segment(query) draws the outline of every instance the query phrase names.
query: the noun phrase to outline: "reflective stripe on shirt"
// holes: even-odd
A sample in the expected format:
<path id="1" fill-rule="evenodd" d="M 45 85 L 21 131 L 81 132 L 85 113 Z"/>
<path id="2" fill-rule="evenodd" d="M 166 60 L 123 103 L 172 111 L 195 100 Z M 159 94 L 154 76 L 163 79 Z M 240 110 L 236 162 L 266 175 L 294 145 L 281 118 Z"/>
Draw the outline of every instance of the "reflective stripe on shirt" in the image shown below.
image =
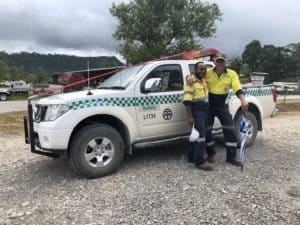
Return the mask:
<path id="1" fill-rule="evenodd" d="M 200 80 L 194 75 L 192 75 L 193 81 L 193 85 L 189 86 L 190 85 L 185 85 L 184 88 L 184 94 L 183 99 L 184 101 L 197 102 L 208 102 L 208 88 L 206 83 L 204 79 Z"/>

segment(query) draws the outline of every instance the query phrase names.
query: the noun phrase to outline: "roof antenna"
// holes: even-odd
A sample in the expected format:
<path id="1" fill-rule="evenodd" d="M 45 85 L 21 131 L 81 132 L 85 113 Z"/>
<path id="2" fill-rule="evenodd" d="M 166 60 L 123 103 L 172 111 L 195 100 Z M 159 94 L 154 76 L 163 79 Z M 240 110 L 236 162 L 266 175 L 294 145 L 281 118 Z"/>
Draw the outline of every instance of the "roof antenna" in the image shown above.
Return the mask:
<path id="1" fill-rule="evenodd" d="M 90 84 L 90 80 L 89 67 L 89 61 L 87 61 L 87 63 L 88 71 L 87 69 L 88 75 L 88 91 L 87 95 L 93 95 L 92 91 L 91 93 Z"/>

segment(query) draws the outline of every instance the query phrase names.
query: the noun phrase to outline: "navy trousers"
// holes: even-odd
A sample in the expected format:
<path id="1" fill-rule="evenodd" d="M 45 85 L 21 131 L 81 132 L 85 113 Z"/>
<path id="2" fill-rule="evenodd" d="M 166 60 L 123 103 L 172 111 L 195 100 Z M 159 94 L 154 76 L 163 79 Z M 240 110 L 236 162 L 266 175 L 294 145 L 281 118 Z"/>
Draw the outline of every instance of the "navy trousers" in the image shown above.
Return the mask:
<path id="1" fill-rule="evenodd" d="M 227 159 L 229 160 L 234 159 L 236 158 L 237 150 L 237 142 L 233 120 L 231 115 L 229 112 L 227 103 L 223 105 L 219 106 L 212 106 L 211 104 L 208 111 L 207 120 L 206 145 L 206 148 L 208 156 L 212 156 L 216 154 L 215 149 L 214 150 L 215 143 L 214 138 L 212 134 L 212 130 L 214 121 L 214 118 L 217 117 L 220 121 L 222 125 L 223 132 L 225 144 L 227 152 Z"/>
<path id="2" fill-rule="evenodd" d="M 192 107 L 193 119 L 194 117 L 195 123 L 195 127 L 198 131 L 200 135 L 199 136 L 199 140 L 195 142 L 189 142 L 188 155 L 188 160 L 189 162 L 193 162 L 196 164 L 201 164 L 205 162 L 204 156 L 205 146 L 206 127 L 207 106 L 203 108 Z"/>

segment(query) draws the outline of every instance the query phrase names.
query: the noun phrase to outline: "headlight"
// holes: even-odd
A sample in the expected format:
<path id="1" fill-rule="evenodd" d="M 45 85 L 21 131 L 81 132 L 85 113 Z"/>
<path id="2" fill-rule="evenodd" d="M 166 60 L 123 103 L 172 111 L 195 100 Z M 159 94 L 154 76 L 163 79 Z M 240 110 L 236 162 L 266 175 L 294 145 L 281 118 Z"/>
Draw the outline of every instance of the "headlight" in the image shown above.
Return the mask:
<path id="1" fill-rule="evenodd" d="M 48 105 L 47 108 L 46 113 L 44 119 L 44 121 L 52 121 L 56 119 L 69 110 L 69 109 L 68 105 L 62 104 L 57 104 L 53 105 Z"/>

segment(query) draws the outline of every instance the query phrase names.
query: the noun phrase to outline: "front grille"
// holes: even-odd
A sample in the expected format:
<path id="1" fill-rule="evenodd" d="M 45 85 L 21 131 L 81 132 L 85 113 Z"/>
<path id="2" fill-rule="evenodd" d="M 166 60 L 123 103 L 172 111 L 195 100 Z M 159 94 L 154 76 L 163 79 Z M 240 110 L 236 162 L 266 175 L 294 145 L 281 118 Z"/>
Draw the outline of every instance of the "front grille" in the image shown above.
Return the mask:
<path id="1" fill-rule="evenodd" d="M 43 105 L 36 104 L 36 106 L 35 104 L 36 109 L 34 113 L 34 118 L 33 118 L 35 122 L 39 122 L 44 120 L 47 108 L 47 106 Z"/>

